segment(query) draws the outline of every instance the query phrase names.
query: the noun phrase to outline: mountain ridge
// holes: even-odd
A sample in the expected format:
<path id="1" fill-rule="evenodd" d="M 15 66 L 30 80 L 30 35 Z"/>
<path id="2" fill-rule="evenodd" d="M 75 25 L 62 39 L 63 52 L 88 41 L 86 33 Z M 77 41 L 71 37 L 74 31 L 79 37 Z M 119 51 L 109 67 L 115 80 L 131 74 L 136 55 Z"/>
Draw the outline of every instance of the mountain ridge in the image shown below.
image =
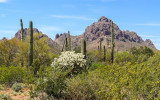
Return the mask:
<path id="1" fill-rule="evenodd" d="M 97 48 L 99 44 L 99 40 L 101 37 L 103 41 L 102 45 L 106 45 L 107 47 L 106 38 L 108 38 L 110 42 L 111 40 L 110 34 L 111 36 L 111 24 L 112 20 L 109 19 L 104 16 L 102 16 L 98 21 L 93 23 L 89 26 L 87 26 L 83 34 L 74 36 L 71 35 L 72 45 L 72 49 L 74 49 L 76 47 L 81 45 L 81 40 L 83 37 L 86 41 L 87 43 L 87 49 L 90 50 L 97 49 Z M 114 22 L 114 32 L 115 36 L 114 36 L 116 47 L 114 48 L 118 50 L 117 51 L 129 50 L 130 48 L 134 46 L 137 47 L 142 46 L 146 46 L 154 50 L 157 50 L 153 43 L 150 39 L 143 40 L 136 32 L 124 31 L 120 30 L 120 28 Z M 48 39 L 49 44 L 56 47 L 57 48 L 61 49 L 64 43 L 65 38 L 68 37 L 67 34 L 67 33 L 56 34 L 55 37 L 55 39 L 53 40 L 47 36 L 48 35 L 42 34 L 41 38 L 42 37 L 47 37 Z M 20 39 L 21 37 L 21 31 L 19 30 L 15 35 L 16 38 Z M 29 33 L 29 29 L 25 28 L 24 30 L 24 34 L 26 37 Z M 36 28 L 34 28 L 33 31 L 35 33 L 42 33 Z"/>
<path id="2" fill-rule="evenodd" d="M 112 20 L 109 19 L 104 16 L 103 16 L 96 22 L 95 22 L 86 28 L 84 33 L 76 37 L 71 37 L 73 41 L 72 42 L 73 47 L 78 46 L 80 46 L 80 39 L 83 38 L 87 41 L 89 50 L 96 49 L 97 49 L 98 45 L 99 42 L 98 42 L 101 37 L 103 39 L 101 40 L 106 40 L 106 38 L 108 38 L 110 42 L 111 34 L 111 24 Z M 124 31 L 120 30 L 120 29 L 114 22 L 114 35 L 115 43 L 117 44 L 116 49 L 118 50 L 119 48 L 119 51 L 124 50 L 125 47 L 128 51 L 131 47 L 135 46 L 136 47 L 142 46 L 146 46 L 154 50 L 157 50 L 152 41 L 148 39 L 144 41 L 136 32 Z M 65 37 L 67 37 L 67 36 L 62 34 L 57 38 L 56 36 L 55 40 L 58 44 L 62 45 L 62 42 L 60 41 L 64 41 Z M 105 45 L 106 45 L 107 47 L 106 42 L 102 44 Z M 92 45 L 93 44 L 95 45 Z"/>

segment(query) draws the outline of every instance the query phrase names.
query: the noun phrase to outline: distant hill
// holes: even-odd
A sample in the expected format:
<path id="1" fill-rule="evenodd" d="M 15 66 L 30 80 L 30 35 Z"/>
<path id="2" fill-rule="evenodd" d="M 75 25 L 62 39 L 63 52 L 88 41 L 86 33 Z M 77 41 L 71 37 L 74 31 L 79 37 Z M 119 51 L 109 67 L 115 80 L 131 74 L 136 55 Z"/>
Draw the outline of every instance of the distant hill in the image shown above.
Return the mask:
<path id="1" fill-rule="evenodd" d="M 33 31 L 33 33 L 38 33 L 38 34 L 42 33 L 43 34 L 39 37 L 41 38 L 46 37 L 48 41 L 49 46 L 51 47 L 54 52 L 58 52 L 60 48 L 59 44 L 57 43 L 46 35 L 47 34 L 44 34 L 41 32 L 36 28 L 34 28 Z M 19 30 L 15 35 L 15 36 L 17 39 L 21 39 L 21 30 Z M 29 36 L 29 28 L 25 28 L 24 31 L 24 35 L 25 37 Z"/>

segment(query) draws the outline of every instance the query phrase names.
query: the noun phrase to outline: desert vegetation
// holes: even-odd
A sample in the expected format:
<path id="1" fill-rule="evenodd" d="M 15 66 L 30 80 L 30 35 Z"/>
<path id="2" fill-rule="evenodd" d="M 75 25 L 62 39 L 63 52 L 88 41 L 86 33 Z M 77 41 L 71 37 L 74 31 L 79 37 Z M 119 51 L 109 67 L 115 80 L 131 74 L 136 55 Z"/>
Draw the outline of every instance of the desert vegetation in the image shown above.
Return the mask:
<path id="1" fill-rule="evenodd" d="M 21 26 L 21 39 L 13 38 L 9 40 L 5 39 L 0 41 L 0 99 L 9 100 L 15 99 L 15 96 L 22 95 L 28 97 L 24 99 L 31 100 L 33 99 L 48 100 L 62 99 L 67 100 L 136 100 L 160 100 L 160 61 L 160 51 L 154 51 L 147 47 L 141 47 L 139 48 L 133 47 L 128 51 L 120 51 L 116 52 L 114 48 L 116 45 L 114 42 L 114 29 L 113 22 L 111 22 L 111 43 L 106 36 L 105 41 L 99 40 L 99 44 L 96 50 L 87 50 L 87 43 L 85 37 L 81 41 L 81 47 L 77 47 L 72 49 L 71 37 L 70 36 L 70 31 L 68 31 L 68 38 L 65 38 L 63 46 L 57 53 L 53 53 L 50 46 L 48 45 L 46 37 L 40 38 L 43 35 L 40 33 L 33 33 L 33 24 L 30 20 L 29 31 L 30 36 L 24 37 L 23 28 L 23 24 L 22 19 L 20 20 Z"/>

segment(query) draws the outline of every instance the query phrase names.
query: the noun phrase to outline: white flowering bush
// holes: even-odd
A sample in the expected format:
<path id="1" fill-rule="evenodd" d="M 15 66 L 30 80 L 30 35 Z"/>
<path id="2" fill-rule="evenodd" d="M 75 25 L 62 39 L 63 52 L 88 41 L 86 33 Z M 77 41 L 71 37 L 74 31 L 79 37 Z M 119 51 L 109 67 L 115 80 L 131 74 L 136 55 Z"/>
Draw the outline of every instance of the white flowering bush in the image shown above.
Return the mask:
<path id="1" fill-rule="evenodd" d="M 60 58 L 55 58 L 51 65 L 52 66 L 56 69 L 54 70 L 67 71 L 73 74 L 74 72 L 75 74 L 84 69 L 85 69 L 86 64 L 86 60 L 82 58 L 84 58 L 84 55 L 81 53 L 75 53 L 75 51 L 64 51 L 66 52 L 62 52 L 60 56 L 58 57 Z"/>

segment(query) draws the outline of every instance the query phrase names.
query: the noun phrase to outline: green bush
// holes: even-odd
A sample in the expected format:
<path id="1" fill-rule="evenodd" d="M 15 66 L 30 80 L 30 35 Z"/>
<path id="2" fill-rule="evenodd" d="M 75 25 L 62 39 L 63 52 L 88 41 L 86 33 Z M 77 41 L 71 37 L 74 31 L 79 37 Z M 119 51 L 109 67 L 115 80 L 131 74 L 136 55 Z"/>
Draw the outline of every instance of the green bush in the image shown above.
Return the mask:
<path id="1" fill-rule="evenodd" d="M 0 94 L 0 100 L 12 100 L 11 96 L 8 94 Z"/>
<path id="2" fill-rule="evenodd" d="M 91 67 L 90 65 L 89 70 L 94 70 L 98 68 L 102 68 L 106 66 L 105 63 L 96 62 L 92 62 Z"/>
<path id="3" fill-rule="evenodd" d="M 43 71 L 43 77 L 41 74 L 41 77 L 37 80 L 36 85 L 34 89 L 31 86 L 30 91 L 30 97 L 33 98 L 38 96 L 39 98 L 39 94 L 44 93 L 45 93 L 49 96 L 51 97 L 51 96 L 55 98 L 60 98 L 64 96 L 65 95 L 64 91 L 66 87 L 65 86 L 65 82 L 64 84 L 65 77 L 67 73 L 66 72 L 62 72 L 56 71 L 52 68 L 54 67 L 49 67 Z"/>
<path id="4" fill-rule="evenodd" d="M 2 66 L 4 67 L 0 67 L 0 74 L 1 72 L 0 79 L 0 83 L 3 84 L 7 84 L 11 85 L 17 82 L 19 83 L 24 82 L 28 82 L 32 80 L 32 75 L 28 73 L 24 67 L 13 67 L 15 66 L 8 67 Z"/>
<path id="5" fill-rule="evenodd" d="M 4 86 L 2 85 L 0 85 L 0 90 L 5 90 Z"/>
<path id="6" fill-rule="evenodd" d="M 134 47 L 130 48 L 130 52 L 135 55 L 138 55 L 143 54 L 148 56 L 149 57 L 154 55 L 154 54 L 153 50 L 145 46 L 146 47 L 142 47 L 141 45 L 141 47 L 137 49 L 138 48 Z"/>
<path id="7" fill-rule="evenodd" d="M 13 91 L 17 92 L 21 91 L 22 87 L 23 86 L 19 83 L 14 83 L 11 88 Z"/>
<path id="8" fill-rule="evenodd" d="M 98 99 L 96 100 L 100 99 L 98 97 L 98 92 L 100 88 L 101 86 L 102 88 L 101 84 L 103 83 L 103 80 L 99 78 L 96 77 L 100 76 L 94 73 L 95 74 L 94 76 L 91 72 L 90 75 L 88 75 L 85 73 L 82 75 L 78 75 L 77 77 L 69 78 L 71 79 L 66 79 L 66 86 L 67 90 L 66 88 L 67 98 L 69 99 L 78 100 L 82 99 L 80 100 L 95 100 Z"/>

